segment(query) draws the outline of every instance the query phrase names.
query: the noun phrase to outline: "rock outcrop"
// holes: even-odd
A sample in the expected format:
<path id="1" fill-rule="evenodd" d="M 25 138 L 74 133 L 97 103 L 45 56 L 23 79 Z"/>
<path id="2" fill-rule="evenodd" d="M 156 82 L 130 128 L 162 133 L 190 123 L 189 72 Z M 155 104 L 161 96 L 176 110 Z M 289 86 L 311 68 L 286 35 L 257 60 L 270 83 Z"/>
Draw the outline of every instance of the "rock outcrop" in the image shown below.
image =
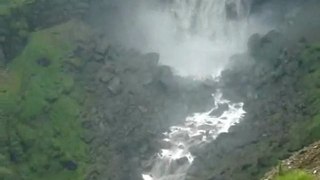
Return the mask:
<path id="1" fill-rule="evenodd" d="M 105 43 L 98 43 L 94 41 L 96 45 L 89 51 L 93 52 L 92 57 L 83 68 L 82 73 L 85 77 L 83 83 L 92 98 L 93 106 L 88 109 L 83 116 L 83 127 L 87 129 L 85 137 L 84 137 L 90 148 L 91 165 L 91 169 L 88 175 L 87 179 L 101 179 L 120 180 L 125 179 L 136 180 L 140 180 L 143 168 L 147 167 L 147 162 L 153 154 L 159 150 L 161 145 L 162 133 L 166 131 L 171 125 L 178 124 L 184 121 L 185 117 L 194 112 L 209 110 L 213 102 L 211 95 L 215 89 L 202 82 L 195 81 L 191 79 L 183 78 L 176 76 L 169 67 L 158 64 L 159 56 L 157 53 L 142 54 L 136 51 L 119 49 Z M 98 61 L 93 58 L 101 51 L 97 49 L 105 49 Z"/>

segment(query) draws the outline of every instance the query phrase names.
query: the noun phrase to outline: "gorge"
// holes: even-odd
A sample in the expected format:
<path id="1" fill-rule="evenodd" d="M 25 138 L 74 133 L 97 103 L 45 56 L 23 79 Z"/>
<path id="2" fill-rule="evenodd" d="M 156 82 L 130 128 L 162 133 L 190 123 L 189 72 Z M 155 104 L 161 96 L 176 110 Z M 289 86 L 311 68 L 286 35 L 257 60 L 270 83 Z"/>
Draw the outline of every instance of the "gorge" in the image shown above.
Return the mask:
<path id="1" fill-rule="evenodd" d="M 320 133 L 319 105 L 320 39 L 320 3 L 316 0 L 123 0 L 0 0 L 0 180 L 218 180 L 257 180 L 261 179 L 278 180 L 315 180 L 319 178 L 320 164 L 318 160 Z"/>

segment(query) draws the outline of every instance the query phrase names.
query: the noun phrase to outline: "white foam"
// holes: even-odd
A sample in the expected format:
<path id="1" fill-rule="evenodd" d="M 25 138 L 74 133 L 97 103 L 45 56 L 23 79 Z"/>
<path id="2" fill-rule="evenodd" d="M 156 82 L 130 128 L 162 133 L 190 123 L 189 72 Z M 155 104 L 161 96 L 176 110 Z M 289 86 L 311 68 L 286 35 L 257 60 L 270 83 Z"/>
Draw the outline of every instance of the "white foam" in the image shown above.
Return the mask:
<path id="1" fill-rule="evenodd" d="M 202 113 L 195 113 L 193 116 L 187 117 L 185 123 L 179 126 L 172 126 L 168 132 L 164 133 L 165 137 L 163 140 L 172 144 L 172 146 L 168 149 L 161 149 L 158 154 L 158 158 L 154 160 L 154 165 L 151 171 L 146 173 L 153 177 L 153 180 L 169 180 L 170 176 L 171 180 L 179 180 L 184 177 L 183 175 L 187 170 L 192 163 L 195 157 L 190 153 L 189 149 L 195 147 L 211 142 L 213 140 L 220 134 L 228 131 L 230 127 L 239 122 L 245 113 L 243 109 L 243 103 L 233 103 L 222 98 L 222 94 L 218 92 L 213 96 L 215 101 L 215 107 L 210 110 L 210 111 Z M 229 107 L 220 117 L 216 117 L 210 116 L 210 113 L 218 108 L 218 104 L 222 103 L 226 103 Z M 184 158 L 187 158 L 188 162 L 186 163 L 182 163 L 179 168 L 174 162 Z M 202 130 L 203 126 L 207 128 L 206 130 Z M 175 173 L 178 176 L 174 176 Z M 149 180 L 145 178 L 144 180 Z"/>

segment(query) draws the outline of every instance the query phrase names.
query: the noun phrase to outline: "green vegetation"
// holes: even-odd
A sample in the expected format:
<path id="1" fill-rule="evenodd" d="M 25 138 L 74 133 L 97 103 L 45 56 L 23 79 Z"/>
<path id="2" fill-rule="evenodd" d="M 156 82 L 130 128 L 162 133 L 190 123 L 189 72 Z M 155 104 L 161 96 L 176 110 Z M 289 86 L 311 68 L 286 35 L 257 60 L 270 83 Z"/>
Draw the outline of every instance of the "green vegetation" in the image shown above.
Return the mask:
<path id="1" fill-rule="evenodd" d="M 282 175 L 277 176 L 275 179 L 276 180 L 316 180 L 315 177 L 306 172 L 299 170 L 293 170 L 295 171 L 290 171 L 286 173 L 285 173 Z"/>
<path id="2" fill-rule="evenodd" d="M 313 116 L 312 115 L 312 120 L 306 125 L 306 129 L 309 131 L 307 138 L 309 142 L 313 142 L 320 139 L 320 112 L 319 108 L 320 104 L 320 80 L 319 82 L 320 74 L 320 60 L 319 62 L 320 54 L 320 44 L 315 44 L 310 47 L 302 54 L 302 58 L 303 66 L 302 66 L 306 72 L 306 76 L 304 77 L 302 82 L 305 87 L 306 91 L 306 103 L 308 104 L 308 108 L 310 112 Z"/>
<path id="3" fill-rule="evenodd" d="M 320 60 L 319 62 L 320 55 L 320 44 L 316 44 L 307 48 L 301 55 L 301 64 L 299 68 L 302 71 L 303 75 L 299 81 L 301 85 L 300 85 L 303 90 L 304 103 L 307 105 L 308 114 L 311 116 L 307 120 L 295 123 L 290 125 L 292 126 L 290 133 L 291 140 L 290 144 L 293 150 L 297 150 L 303 147 L 320 139 L 320 108 L 319 110 L 320 104 Z M 301 131 L 302 128 L 305 131 Z"/>
<path id="4" fill-rule="evenodd" d="M 82 134 L 82 129 L 78 117 L 82 108 L 77 98 L 81 99 L 84 95 L 82 90 L 74 81 L 73 75 L 67 72 L 64 67 L 69 60 L 68 56 L 75 48 L 75 42 L 84 38 L 88 37 L 88 30 L 80 22 L 73 21 L 64 24 L 36 32 L 31 34 L 27 45 L 21 54 L 8 65 L 8 70 L 0 70 L 0 109 L 2 109 L 4 115 L 0 117 L 0 144 L 6 144 L 6 146 L 0 146 L 0 156 L 4 156 L 0 162 L 0 179 L 39 180 L 47 180 L 68 179 L 76 180 L 83 179 L 86 166 L 87 156 L 86 144 L 81 140 Z"/>
<path id="5" fill-rule="evenodd" d="M 21 6 L 35 2 L 35 0 L 0 0 L 0 15 L 6 15 L 10 14 L 13 9 L 21 7 Z"/>

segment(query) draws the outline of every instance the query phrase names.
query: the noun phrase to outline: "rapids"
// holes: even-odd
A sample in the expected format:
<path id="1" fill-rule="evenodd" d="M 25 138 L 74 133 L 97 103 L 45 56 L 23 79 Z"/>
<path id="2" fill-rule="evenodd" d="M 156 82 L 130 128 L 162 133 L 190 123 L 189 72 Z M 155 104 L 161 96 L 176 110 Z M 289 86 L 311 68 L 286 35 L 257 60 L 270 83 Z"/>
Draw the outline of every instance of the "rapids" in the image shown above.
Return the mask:
<path id="1" fill-rule="evenodd" d="M 246 51 L 246 42 L 249 36 L 247 23 L 248 11 L 248 6 L 245 1 L 233 0 L 174 0 L 167 3 L 165 7 L 161 9 L 162 13 L 167 14 L 170 20 L 173 31 L 169 33 L 171 38 L 164 38 L 164 40 L 169 39 L 167 43 L 161 43 L 163 46 L 156 49 L 160 52 L 163 63 L 176 68 L 181 75 L 206 76 L 218 77 L 232 55 Z M 186 173 L 195 158 L 191 152 L 193 148 L 198 148 L 207 143 L 211 142 L 220 134 L 228 131 L 231 126 L 238 122 L 244 114 L 243 103 L 234 103 L 222 98 L 222 93 L 218 92 L 212 95 L 215 105 L 209 112 L 196 113 L 186 119 L 184 124 L 173 126 L 164 134 L 163 144 L 166 144 L 166 148 L 160 149 L 158 153 L 149 159 L 152 167 L 144 172 L 142 176 L 145 180 L 184 180 Z"/>

